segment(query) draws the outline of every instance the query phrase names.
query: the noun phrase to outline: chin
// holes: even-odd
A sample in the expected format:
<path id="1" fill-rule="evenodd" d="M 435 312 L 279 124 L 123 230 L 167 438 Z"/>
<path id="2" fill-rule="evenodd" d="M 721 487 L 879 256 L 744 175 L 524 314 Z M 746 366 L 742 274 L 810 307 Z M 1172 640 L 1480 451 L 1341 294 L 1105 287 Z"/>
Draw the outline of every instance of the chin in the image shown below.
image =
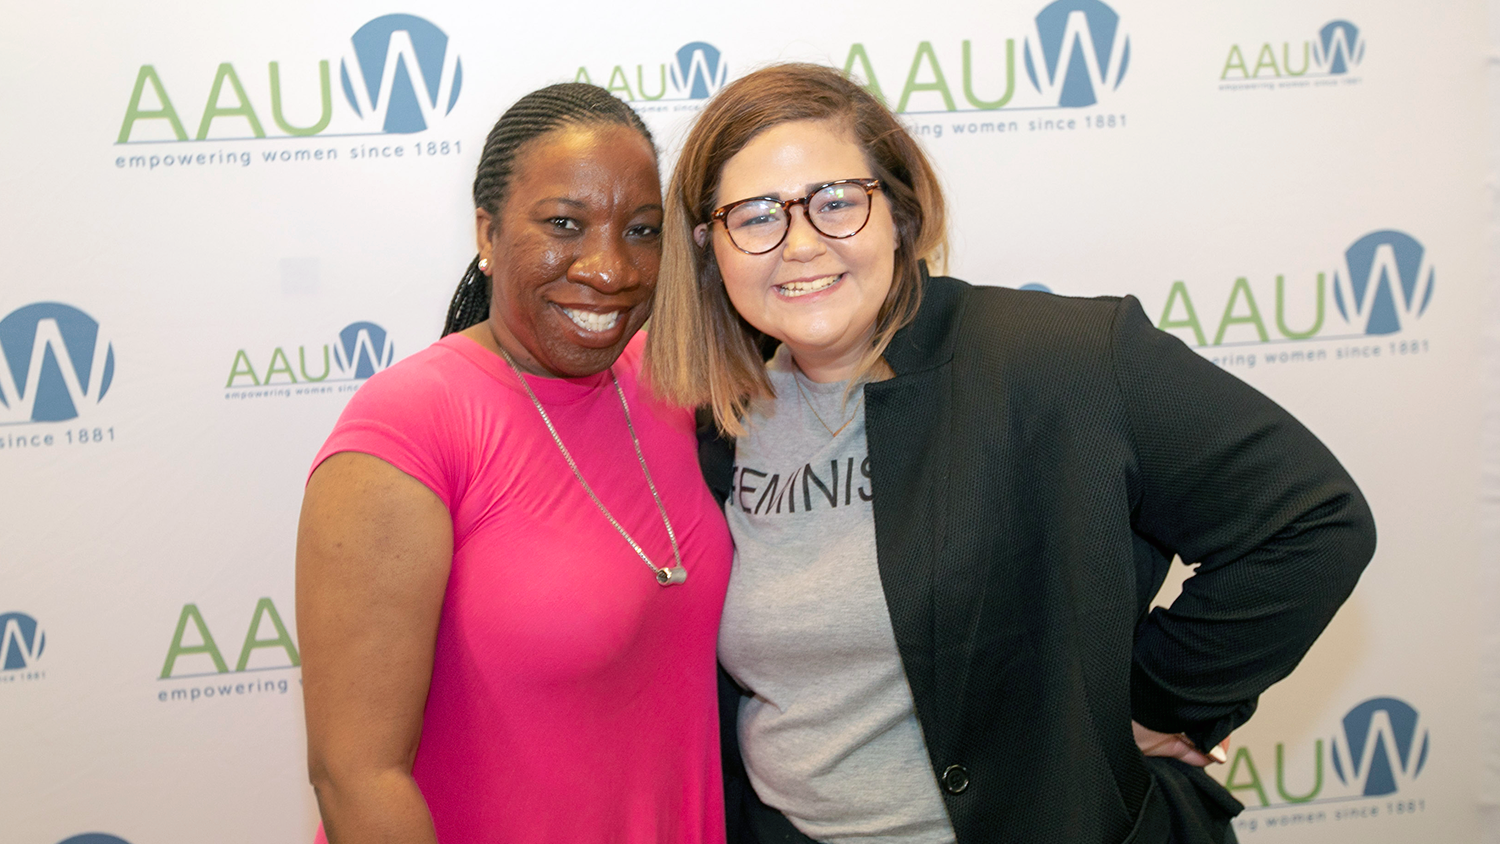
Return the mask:
<path id="1" fill-rule="evenodd" d="M 571 359 L 565 362 L 556 362 L 550 368 L 560 376 L 574 378 L 590 376 L 604 371 L 610 368 L 618 358 L 618 354 L 611 355 L 596 355 L 583 359 Z"/>
<path id="2" fill-rule="evenodd" d="M 610 368 L 623 352 L 634 332 L 630 332 L 618 344 L 603 348 L 591 348 L 572 346 L 564 350 L 557 350 L 547 358 L 547 369 L 564 377 L 584 377 L 602 372 Z"/>
<path id="3" fill-rule="evenodd" d="M 793 348 L 800 348 L 812 351 L 826 351 L 845 344 L 848 333 L 834 330 L 818 330 L 816 331 L 797 331 L 787 332 L 784 336 L 784 341 Z"/>

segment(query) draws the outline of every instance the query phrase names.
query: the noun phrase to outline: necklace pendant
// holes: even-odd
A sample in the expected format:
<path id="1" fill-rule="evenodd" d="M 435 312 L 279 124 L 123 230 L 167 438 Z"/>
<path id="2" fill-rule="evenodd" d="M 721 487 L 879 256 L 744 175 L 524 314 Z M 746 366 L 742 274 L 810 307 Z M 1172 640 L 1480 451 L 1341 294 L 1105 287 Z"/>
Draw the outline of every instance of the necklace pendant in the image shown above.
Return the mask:
<path id="1" fill-rule="evenodd" d="M 623 389 L 611 368 L 610 375 L 623 411 L 628 431 L 644 476 L 665 527 L 677 565 L 658 569 L 650 560 L 642 549 L 608 510 L 584 478 L 557 432 L 545 409 L 509 353 L 501 345 L 499 353 L 513 371 L 528 395 L 557 447 L 580 485 L 603 515 L 646 565 L 654 571 L 658 584 L 663 587 L 684 583 L 687 576 L 673 529 L 660 496 L 654 484 L 631 419 L 630 412 Z"/>

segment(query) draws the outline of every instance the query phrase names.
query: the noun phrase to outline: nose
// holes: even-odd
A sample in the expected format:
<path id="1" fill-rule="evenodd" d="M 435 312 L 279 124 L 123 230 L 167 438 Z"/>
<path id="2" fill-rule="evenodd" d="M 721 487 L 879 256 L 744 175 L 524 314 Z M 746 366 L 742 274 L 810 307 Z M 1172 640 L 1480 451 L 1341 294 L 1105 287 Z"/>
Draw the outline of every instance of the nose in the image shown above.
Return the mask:
<path id="1" fill-rule="evenodd" d="M 582 251 L 569 265 L 567 276 L 570 281 L 591 287 L 601 292 L 612 293 L 638 286 L 640 276 L 629 259 L 626 246 L 621 235 L 595 229 L 585 237 Z"/>
<path id="2" fill-rule="evenodd" d="M 783 245 L 783 256 L 786 260 L 797 261 L 806 261 L 822 255 L 826 250 L 826 245 L 822 236 L 812 225 L 808 218 L 807 205 L 804 203 L 791 210 L 788 216 L 788 230 Z"/>

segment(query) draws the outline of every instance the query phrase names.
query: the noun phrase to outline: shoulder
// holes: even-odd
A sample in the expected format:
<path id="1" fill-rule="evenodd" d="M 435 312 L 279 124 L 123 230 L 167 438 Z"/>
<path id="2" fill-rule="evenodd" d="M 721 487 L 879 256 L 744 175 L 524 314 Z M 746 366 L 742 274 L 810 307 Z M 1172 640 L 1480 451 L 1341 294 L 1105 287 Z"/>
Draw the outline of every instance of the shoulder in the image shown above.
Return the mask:
<path id="1" fill-rule="evenodd" d="M 463 478 L 470 467 L 477 421 L 485 417 L 484 403 L 492 400 L 497 391 L 486 382 L 485 372 L 466 356 L 468 339 L 452 335 L 372 376 L 349 401 L 315 461 L 314 469 L 330 455 L 343 451 L 355 451 L 375 456 L 429 486 L 450 508 L 463 488 Z"/>
<path id="2" fill-rule="evenodd" d="M 372 415 L 380 417 L 409 415 L 415 409 L 449 403 L 453 396 L 464 393 L 456 385 L 468 379 L 473 368 L 455 349 L 456 344 L 450 336 L 398 362 L 368 379 L 350 400 L 343 417 Z"/>
<path id="3" fill-rule="evenodd" d="M 1115 296 L 1087 297 L 1070 297 L 1042 291 L 970 285 L 966 284 L 963 329 L 972 333 L 990 333 L 1002 331 L 1019 341 L 1034 341 L 1061 333 L 1067 335 L 1109 333 L 1125 299 Z"/>
<path id="4" fill-rule="evenodd" d="M 1050 374 L 1071 364 L 1099 363 L 1112 355 L 1115 336 L 1123 323 L 1144 322 L 1138 305 L 1132 297 L 1067 297 L 1046 292 L 971 285 L 951 279 L 931 280 L 957 285 L 951 295 L 955 302 L 950 329 L 953 339 L 955 364 L 961 366 L 989 361 L 1024 370 Z"/>
<path id="5" fill-rule="evenodd" d="M 453 334 L 371 377 L 352 397 L 340 417 L 334 433 L 353 428 L 380 429 L 419 448 L 446 450 L 454 443 L 470 441 L 472 431 L 495 418 L 497 411 L 519 396 L 500 387 L 494 374 L 500 359 L 488 360 L 490 353 L 468 338 Z"/>

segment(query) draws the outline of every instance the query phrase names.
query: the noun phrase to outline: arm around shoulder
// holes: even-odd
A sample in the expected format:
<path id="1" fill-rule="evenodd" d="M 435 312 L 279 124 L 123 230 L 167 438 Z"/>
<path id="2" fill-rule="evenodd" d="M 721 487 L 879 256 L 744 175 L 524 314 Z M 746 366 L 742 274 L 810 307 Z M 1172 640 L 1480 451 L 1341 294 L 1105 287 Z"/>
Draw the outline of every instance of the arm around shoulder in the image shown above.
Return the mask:
<path id="1" fill-rule="evenodd" d="M 329 843 L 374 842 L 433 844 L 436 840 L 431 817 L 411 772 L 419 740 L 432 669 L 436 634 L 452 556 L 452 522 L 447 506 L 428 487 L 383 460 L 363 453 L 342 452 L 329 457 L 313 472 L 305 491 L 297 542 L 297 620 L 302 653 L 310 773 Z"/>
<path id="2" fill-rule="evenodd" d="M 1171 608 L 1154 610 L 1137 629 L 1132 678 L 1132 706 L 1135 719 L 1155 730 L 1187 733 L 1199 748 L 1212 747 L 1253 713 L 1259 694 L 1291 672 L 1351 592 L 1375 548 L 1374 520 L 1362 493 L 1332 453 L 1297 419 L 1258 391 L 1199 356 L 1174 337 L 1153 328 L 1133 298 L 1124 299 L 1117 310 L 1113 345 L 1116 376 L 1126 411 L 1137 464 L 1133 527 L 1137 535 L 1166 555 L 1201 564 Z"/>

